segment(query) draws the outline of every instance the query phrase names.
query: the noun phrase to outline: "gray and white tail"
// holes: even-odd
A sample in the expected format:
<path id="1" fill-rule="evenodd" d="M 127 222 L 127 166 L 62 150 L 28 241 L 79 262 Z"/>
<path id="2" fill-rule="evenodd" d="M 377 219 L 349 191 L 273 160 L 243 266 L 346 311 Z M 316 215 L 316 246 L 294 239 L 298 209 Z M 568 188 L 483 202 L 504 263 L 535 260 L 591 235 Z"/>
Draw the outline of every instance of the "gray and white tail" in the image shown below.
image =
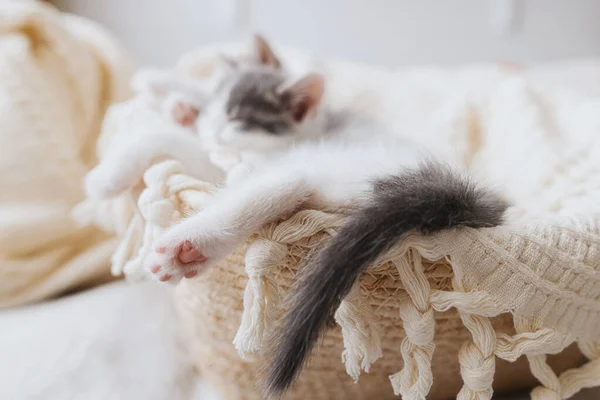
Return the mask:
<path id="1" fill-rule="evenodd" d="M 454 172 L 447 166 L 429 161 L 418 168 L 376 182 L 372 202 L 351 219 L 305 269 L 289 296 L 285 314 L 270 341 L 265 373 L 267 394 L 271 396 L 281 395 L 289 386 L 298 374 L 315 344 L 324 332 L 334 313 L 355 282 L 367 268 L 371 264 L 408 232 L 420 232 L 425 234 L 453 227 L 464 226 L 476 228 L 497 226 L 502 223 L 507 204 L 503 199 L 483 189 L 478 188 L 470 181 Z"/>

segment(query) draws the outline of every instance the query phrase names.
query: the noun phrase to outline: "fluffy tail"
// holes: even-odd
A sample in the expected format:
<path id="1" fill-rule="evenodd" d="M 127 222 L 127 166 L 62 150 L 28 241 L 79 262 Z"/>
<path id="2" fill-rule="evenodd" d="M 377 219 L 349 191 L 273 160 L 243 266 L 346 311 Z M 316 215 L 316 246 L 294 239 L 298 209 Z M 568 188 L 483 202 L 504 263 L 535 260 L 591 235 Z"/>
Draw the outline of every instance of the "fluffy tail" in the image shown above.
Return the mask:
<path id="1" fill-rule="evenodd" d="M 416 231 L 425 234 L 457 226 L 482 227 L 492 227 L 502 223 L 507 202 L 483 189 L 476 188 L 473 183 L 455 173 L 447 166 L 430 162 L 418 168 L 375 182 L 373 202 L 351 219 L 305 269 L 306 273 L 299 280 L 290 293 L 287 312 L 269 343 L 270 347 L 266 376 L 266 385 L 269 396 L 277 396 L 283 393 L 297 376 L 314 345 L 325 330 L 334 313 L 355 282 L 370 264 L 397 242 L 406 233 Z"/>

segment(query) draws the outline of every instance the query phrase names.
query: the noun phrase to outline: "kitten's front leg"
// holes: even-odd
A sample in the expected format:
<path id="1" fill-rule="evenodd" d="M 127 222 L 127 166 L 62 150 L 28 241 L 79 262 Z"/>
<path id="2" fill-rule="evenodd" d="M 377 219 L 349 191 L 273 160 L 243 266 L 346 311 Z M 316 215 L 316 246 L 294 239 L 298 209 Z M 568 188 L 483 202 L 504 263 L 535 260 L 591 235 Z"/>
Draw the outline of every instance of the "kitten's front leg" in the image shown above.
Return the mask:
<path id="1" fill-rule="evenodd" d="M 85 176 L 85 187 L 88 197 L 95 199 L 104 199 L 116 196 L 139 182 L 144 172 L 150 165 L 150 160 L 139 152 L 126 149 L 103 160 Z"/>
<path id="2" fill-rule="evenodd" d="M 181 162 L 191 176 L 212 182 L 218 181 L 222 175 L 222 171 L 210 163 L 198 137 L 193 135 L 179 127 L 173 126 L 172 131 L 163 131 L 151 132 L 134 138 L 112 150 L 85 178 L 86 191 L 91 198 L 102 199 L 115 196 L 138 183 L 147 169 L 160 158 L 171 158 Z"/>
<path id="3" fill-rule="evenodd" d="M 217 193 L 210 206 L 204 210 L 174 226 L 155 242 L 155 252 L 147 258 L 145 265 L 160 281 L 177 281 L 183 277 L 190 278 L 232 253 L 239 244 L 265 224 L 290 214 L 307 201 L 311 194 L 311 189 L 304 179 L 287 174 L 279 174 L 272 176 L 267 175 L 246 181 L 240 185 L 224 189 Z"/>

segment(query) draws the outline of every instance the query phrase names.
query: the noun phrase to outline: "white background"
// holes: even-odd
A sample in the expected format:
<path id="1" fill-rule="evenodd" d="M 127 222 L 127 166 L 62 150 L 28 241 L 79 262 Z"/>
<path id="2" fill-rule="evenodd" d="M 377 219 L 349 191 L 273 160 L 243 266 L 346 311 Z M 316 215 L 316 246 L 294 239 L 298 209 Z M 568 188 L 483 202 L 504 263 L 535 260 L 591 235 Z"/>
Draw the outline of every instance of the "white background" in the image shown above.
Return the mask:
<path id="1" fill-rule="evenodd" d="M 312 50 L 319 54 L 357 61 L 389 65 L 424 64 L 434 63 L 451 64 L 479 61 L 533 61 L 600 56 L 600 1 L 596 0 L 55 0 L 60 7 L 99 21 L 116 33 L 142 64 L 171 65 L 183 51 L 211 42 L 243 37 L 253 31 L 259 31 L 284 43 Z"/>

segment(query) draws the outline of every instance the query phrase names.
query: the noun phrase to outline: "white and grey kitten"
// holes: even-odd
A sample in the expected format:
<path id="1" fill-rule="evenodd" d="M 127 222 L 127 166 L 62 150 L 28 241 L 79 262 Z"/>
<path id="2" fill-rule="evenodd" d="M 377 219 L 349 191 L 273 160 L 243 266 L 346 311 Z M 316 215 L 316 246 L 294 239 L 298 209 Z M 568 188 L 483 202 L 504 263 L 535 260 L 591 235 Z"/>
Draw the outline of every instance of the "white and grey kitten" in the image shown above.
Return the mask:
<path id="1" fill-rule="evenodd" d="M 266 383 L 269 394 L 281 393 L 293 382 L 318 339 L 327 327 L 327 322 L 363 271 L 405 234 L 412 231 L 427 233 L 460 226 L 489 227 L 500 224 L 507 205 L 501 198 L 479 187 L 410 139 L 384 133 L 373 125 L 347 125 L 339 127 L 334 135 L 326 130 L 327 125 L 314 117 L 323 114 L 321 99 L 324 83 L 320 77 L 311 75 L 290 86 L 284 86 L 278 78 L 248 75 L 227 90 L 228 98 L 219 109 L 223 126 L 218 136 L 236 142 L 255 131 L 266 131 L 275 138 L 297 135 L 320 139 L 306 141 L 257 164 L 252 174 L 217 191 L 208 206 L 169 229 L 155 244 L 155 251 L 145 261 L 145 266 L 160 282 L 194 277 L 234 251 L 239 244 L 265 224 L 284 218 L 302 208 L 347 211 L 351 216 L 348 222 L 320 253 L 305 268 L 307 272 L 292 290 L 287 299 L 287 312 L 269 343 L 270 357 L 266 373 Z M 234 94 L 243 82 L 245 86 L 240 99 Z M 260 111 L 253 113 L 244 107 L 251 104 Z M 308 116 L 313 116 L 313 121 L 304 122 Z"/>

